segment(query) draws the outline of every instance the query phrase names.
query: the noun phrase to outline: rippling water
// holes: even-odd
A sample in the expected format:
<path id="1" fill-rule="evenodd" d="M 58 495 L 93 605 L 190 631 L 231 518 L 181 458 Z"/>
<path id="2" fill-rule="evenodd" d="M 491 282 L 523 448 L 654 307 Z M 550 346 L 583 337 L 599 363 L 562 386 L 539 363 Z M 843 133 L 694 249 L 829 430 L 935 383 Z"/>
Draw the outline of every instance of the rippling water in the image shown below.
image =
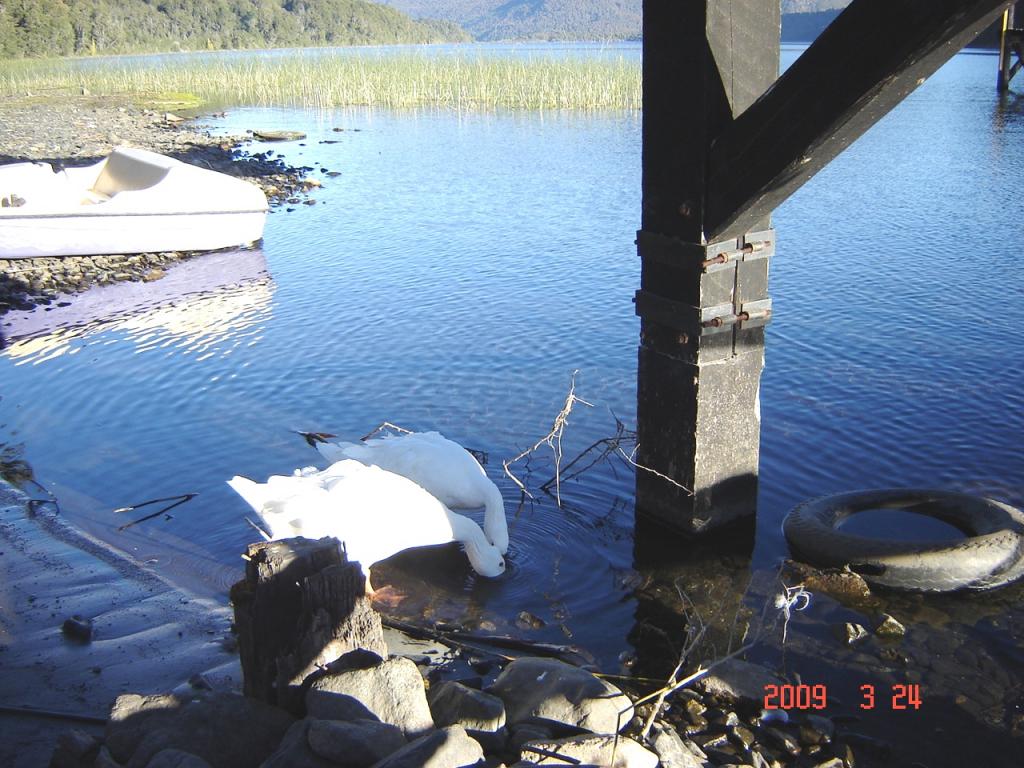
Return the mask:
<path id="1" fill-rule="evenodd" d="M 693 590 L 710 592 L 709 562 L 740 599 L 751 562 L 722 566 L 723 555 L 673 545 L 649 558 L 633 545 L 632 476 L 624 466 L 604 464 L 562 487 L 562 508 L 544 493 L 516 509 L 519 493 L 500 465 L 546 433 L 564 400 L 574 369 L 580 398 L 565 436 L 565 458 L 615 431 L 615 417 L 633 426 L 638 323 L 630 300 L 640 277 L 633 239 L 640 205 L 640 117 L 636 114 L 387 112 L 355 109 L 327 112 L 245 109 L 214 123 L 215 130 L 302 129 L 304 143 L 265 145 L 325 181 L 313 204 L 270 215 L 262 250 L 265 265 L 221 278 L 222 288 L 208 292 L 188 274 L 204 261 L 183 265 L 179 293 L 96 301 L 95 316 L 61 317 L 59 311 L 8 315 L 0 324 L 11 345 L 0 356 L 0 441 L 19 449 L 71 518 L 196 587 L 221 590 L 240 573 L 239 554 L 253 537 L 240 502 L 223 482 L 236 472 L 259 478 L 314 462 L 317 457 L 290 429 L 330 430 L 353 440 L 385 420 L 419 430 L 434 429 L 490 455 L 487 472 L 503 489 L 511 515 L 510 573 L 495 582 L 474 578 L 454 549 L 405 555 L 382 567 L 387 579 L 410 594 L 400 613 L 511 629 L 522 610 L 545 621 L 530 637 L 577 642 L 610 668 L 651 609 L 652 577 L 683 575 Z M 933 486 L 976 492 L 1024 506 L 1024 387 L 1019 183 L 1024 167 L 1024 104 L 1017 96 L 1000 105 L 994 94 L 994 58 L 961 54 L 776 212 L 779 248 L 772 266 L 773 313 L 763 382 L 761 491 L 753 569 L 768 569 L 786 553 L 778 525 L 791 505 L 814 495 L 871 486 Z M 161 519 L 116 534 L 112 508 L 188 491 L 201 496 Z M 1005 601 L 941 602 L 962 626 L 1017 610 Z M 526 481 L 534 489 L 550 475 L 550 460 L 536 460 Z M 101 318 L 111 303 L 131 310 Z"/>

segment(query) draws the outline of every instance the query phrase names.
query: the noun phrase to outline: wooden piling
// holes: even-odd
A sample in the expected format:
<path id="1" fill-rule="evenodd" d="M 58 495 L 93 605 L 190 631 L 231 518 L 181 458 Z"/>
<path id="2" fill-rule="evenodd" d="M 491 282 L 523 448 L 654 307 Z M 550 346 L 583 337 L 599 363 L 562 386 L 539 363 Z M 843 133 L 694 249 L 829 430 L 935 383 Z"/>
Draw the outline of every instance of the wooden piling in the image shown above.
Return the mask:
<path id="1" fill-rule="evenodd" d="M 758 389 L 763 362 L 763 326 L 769 320 L 768 265 L 775 244 L 767 215 L 748 233 L 710 243 L 706 237 L 708 163 L 714 139 L 776 79 L 779 61 L 780 9 L 775 0 L 710 0 L 682 3 L 665 0 L 644 2 L 643 224 L 637 240 L 642 282 L 634 302 L 642 320 L 638 365 L 638 462 L 655 472 L 637 472 L 637 510 L 684 532 L 698 532 L 755 512 L 759 447 Z"/>
<path id="2" fill-rule="evenodd" d="M 243 675 L 243 690 L 246 695 L 301 713 L 300 685 L 310 673 L 356 648 L 368 649 L 383 657 L 387 655 L 380 619 L 365 595 L 365 579 L 358 564 L 348 562 L 337 539 L 326 538 L 315 541 L 301 538 L 255 543 L 248 547 L 245 578 L 231 588 Z"/>
<path id="3" fill-rule="evenodd" d="M 1009 88 L 1010 81 L 1024 65 L 1024 11 L 1023 4 L 1018 2 L 1005 10 L 1002 17 L 999 46 L 999 58 L 997 78 L 997 91 L 1004 94 Z M 1016 62 L 1013 61 L 1016 54 Z"/>
<path id="4" fill-rule="evenodd" d="M 643 7 L 643 180 L 642 225 L 637 240 L 642 282 L 634 300 L 642 324 L 638 364 L 638 463 L 652 471 L 637 471 L 637 510 L 686 533 L 712 529 L 755 511 L 759 449 L 759 381 L 764 359 L 764 326 L 772 314 L 767 289 L 769 260 L 775 249 L 770 213 L 999 16 L 1008 0 L 854 0 L 778 80 L 780 13 L 778 0 L 645 0 Z"/>

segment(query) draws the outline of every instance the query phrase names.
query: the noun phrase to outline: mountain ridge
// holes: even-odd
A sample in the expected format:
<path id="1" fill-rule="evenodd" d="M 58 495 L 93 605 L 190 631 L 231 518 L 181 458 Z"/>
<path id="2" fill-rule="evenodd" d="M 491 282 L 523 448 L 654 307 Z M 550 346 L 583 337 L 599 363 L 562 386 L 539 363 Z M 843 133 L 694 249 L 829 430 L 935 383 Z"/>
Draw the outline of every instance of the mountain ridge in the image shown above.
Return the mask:
<path id="1" fill-rule="evenodd" d="M 476 39 L 486 41 L 517 39 L 573 40 L 640 39 L 643 0 L 380 0 L 416 18 L 446 19 L 459 24 Z M 782 0 L 783 14 L 830 13 L 831 18 L 851 0 Z"/>

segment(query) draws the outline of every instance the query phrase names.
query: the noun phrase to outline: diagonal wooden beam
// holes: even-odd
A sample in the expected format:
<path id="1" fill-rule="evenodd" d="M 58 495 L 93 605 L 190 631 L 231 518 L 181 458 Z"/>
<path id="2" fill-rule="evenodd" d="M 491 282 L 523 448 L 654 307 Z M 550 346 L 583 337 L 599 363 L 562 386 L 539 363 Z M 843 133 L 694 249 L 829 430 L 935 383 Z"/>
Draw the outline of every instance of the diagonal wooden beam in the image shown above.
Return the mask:
<path id="1" fill-rule="evenodd" d="M 1005 0 L 854 0 L 761 98 L 725 127 L 713 141 L 709 159 L 705 225 L 705 237 L 711 242 L 742 235 L 767 215 L 889 111 L 995 19 L 1010 4 Z"/>

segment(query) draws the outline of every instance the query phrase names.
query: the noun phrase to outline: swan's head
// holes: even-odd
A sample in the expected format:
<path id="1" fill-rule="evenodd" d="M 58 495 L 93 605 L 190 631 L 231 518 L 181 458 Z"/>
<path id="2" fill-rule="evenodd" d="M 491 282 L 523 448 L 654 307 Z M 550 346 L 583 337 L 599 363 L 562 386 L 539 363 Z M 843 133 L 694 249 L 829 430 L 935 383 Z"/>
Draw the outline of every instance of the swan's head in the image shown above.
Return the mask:
<path id="1" fill-rule="evenodd" d="M 474 571 L 485 577 L 496 577 L 504 573 L 506 567 L 504 559 L 500 551 L 492 545 L 473 542 L 465 542 L 464 549 Z"/>

